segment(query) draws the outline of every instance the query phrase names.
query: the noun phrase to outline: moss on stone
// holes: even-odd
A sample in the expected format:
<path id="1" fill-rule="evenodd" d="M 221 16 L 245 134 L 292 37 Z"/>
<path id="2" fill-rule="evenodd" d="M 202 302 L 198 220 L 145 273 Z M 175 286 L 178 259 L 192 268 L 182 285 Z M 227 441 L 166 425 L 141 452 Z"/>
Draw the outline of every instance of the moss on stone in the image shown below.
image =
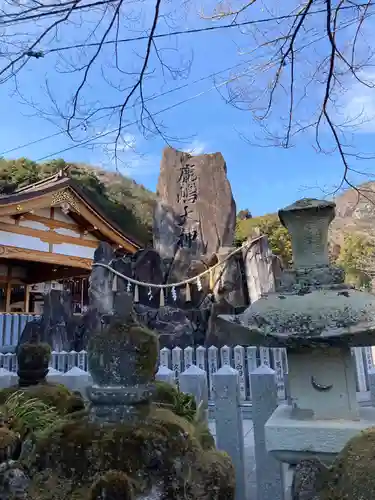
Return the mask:
<path id="1" fill-rule="evenodd" d="M 34 399 L 35 398 L 39 399 L 48 405 L 56 408 L 61 415 L 69 414 L 84 409 L 84 402 L 82 398 L 79 398 L 77 394 L 71 392 L 64 386 L 60 384 L 41 383 L 37 385 L 21 388 L 26 398 Z M 0 405 L 4 404 L 8 398 L 16 392 L 21 390 L 18 386 L 14 386 L 0 390 Z"/>
<path id="2" fill-rule="evenodd" d="M 9 459 L 14 458 L 14 455 L 20 443 L 20 436 L 16 433 L 10 429 L 6 427 L 0 427 L 0 461 L 3 462 Z"/>
<path id="3" fill-rule="evenodd" d="M 38 384 L 45 381 L 45 378 L 48 372 L 48 366 L 51 353 L 51 349 L 49 345 L 45 343 L 25 343 L 18 346 L 17 351 L 18 368 L 17 373 L 19 377 L 18 383 L 20 387 L 25 387 Z"/>
<path id="4" fill-rule="evenodd" d="M 119 319 L 114 319 L 108 327 L 94 333 L 89 341 L 88 350 L 88 359 L 90 371 L 95 382 L 122 384 L 128 385 L 129 381 L 128 378 L 130 373 L 132 377 L 137 379 L 138 383 L 146 383 L 153 379 L 157 362 L 159 347 L 157 334 L 141 325 L 132 318 L 124 322 Z M 120 357 L 126 366 L 121 366 L 119 362 Z"/>
<path id="5" fill-rule="evenodd" d="M 177 387 L 162 381 L 155 381 L 155 386 L 156 390 L 153 399 L 154 405 L 168 408 L 179 417 L 181 417 L 191 422 L 190 430 L 204 449 L 211 449 L 215 447 L 215 441 L 206 423 L 204 422 L 196 422 L 194 417 L 196 410 L 196 405 L 193 396 L 185 394 L 183 394 L 189 404 L 189 408 L 186 409 L 183 405 L 178 404 L 180 398 L 182 394 Z"/>
<path id="6" fill-rule="evenodd" d="M 329 479 L 320 495 L 321 500 L 375 500 L 375 428 L 371 428 L 362 432 L 350 440 L 335 460 L 329 472 Z"/>
<path id="7" fill-rule="evenodd" d="M 176 386 L 163 381 L 155 381 L 154 383 L 155 387 L 155 391 L 154 395 L 153 400 L 156 403 L 172 405 L 174 404 L 178 390 Z"/>
<path id="8" fill-rule="evenodd" d="M 39 342 L 41 343 L 26 343 L 22 344 L 18 347 L 17 354 L 18 358 L 20 358 L 29 362 L 38 363 L 42 360 L 43 361 L 47 359 L 49 361 L 51 354 L 51 348 L 49 344 Z"/>
<path id="9" fill-rule="evenodd" d="M 89 493 L 88 500 L 134 500 L 133 488 L 132 484 L 127 475 L 120 471 L 114 470 L 110 470 L 99 476 L 91 487 Z"/>
<path id="10" fill-rule="evenodd" d="M 235 471 L 230 457 L 224 452 L 214 449 L 204 452 L 202 457 L 202 461 L 204 473 L 207 475 L 208 484 L 206 484 L 207 489 L 217 494 L 212 496 L 217 500 L 226 500 L 232 497 L 235 490 Z"/>
<path id="11" fill-rule="evenodd" d="M 233 479 L 234 475 L 230 460 L 224 455 L 204 450 L 194 434 L 194 426 L 167 409 L 153 408 L 148 418 L 134 425 L 122 423 L 111 425 L 101 425 L 83 419 L 62 424 L 51 430 L 36 442 L 33 452 L 24 459 L 33 481 L 33 486 L 30 490 L 30 500 L 60 500 L 61 496 L 51 496 L 46 487 L 42 487 L 44 471 L 50 471 L 50 475 L 45 477 L 46 485 L 51 477 L 58 478 L 59 490 L 64 489 L 67 499 L 81 500 L 80 494 L 84 491 L 82 499 L 89 499 L 96 481 L 105 481 L 105 473 L 112 471 L 126 475 L 133 487 L 135 497 L 140 494 L 149 492 L 153 486 L 161 484 L 166 498 L 170 500 L 186 500 L 186 491 L 191 492 L 189 497 L 193 500 L 207 499 L 207 487 L 225 488 L 225 494 L 217 499 L 233 500 L 234 496 Z"/>
<path id="12" fill-rule="evenodd" d="M 166 407 L 170 409 L 176 414 L 185 418 L 191 421 L 193 420 L 197 408 L 194 397 L 192 395 L 183 393 L 175 386 L 162 381 L 154 381 L 155 391 L 153 397 L 153 402 L 158 405 Z"/>

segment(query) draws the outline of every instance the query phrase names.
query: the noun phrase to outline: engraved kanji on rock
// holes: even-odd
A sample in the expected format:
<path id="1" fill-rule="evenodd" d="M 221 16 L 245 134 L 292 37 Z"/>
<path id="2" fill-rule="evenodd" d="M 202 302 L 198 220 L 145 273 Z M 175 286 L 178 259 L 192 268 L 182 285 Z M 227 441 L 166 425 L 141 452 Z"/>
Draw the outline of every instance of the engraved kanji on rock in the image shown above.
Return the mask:
<path id="1" fill-rule="evenodd" d="M 160 251 L 164 248 L 167 255 L 161 255 L 162 259 L 170 257 L 171 249 L 170 235 L 174 235 L 173 249 L 175 254 L 178 248 L 186 248 L 190 250 L 192 255 L 213 254 L 222 246 L 229 246 L 233 245 L 236 220 L 236 208 L 227 174 L 226 164 L 221 153 L 199 155 L 195 156 L 169 148 L 164 148 L 157 189 L 157 193 L 160 201 L 164 206 L 168 206 L 174 215 L 173 230 L 169 227 L 168 235 L 162 230 L 160 217 L 155 214 L 154 225 L 154 247 Z"/>

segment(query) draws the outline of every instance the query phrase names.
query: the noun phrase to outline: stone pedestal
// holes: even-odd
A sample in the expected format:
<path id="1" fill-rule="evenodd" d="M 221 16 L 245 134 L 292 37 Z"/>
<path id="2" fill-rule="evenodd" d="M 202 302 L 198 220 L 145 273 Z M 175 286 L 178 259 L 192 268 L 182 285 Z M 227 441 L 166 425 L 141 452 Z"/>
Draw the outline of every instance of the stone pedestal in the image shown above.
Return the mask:
<path id="1" fill-rule="evenodd" d="M 122 422 L 130 422 L 135 421 L 141 418 L 143 414 L 146 415 L 149 409 L 149 402 L 153 394 L 153 387 L 151 384 L 137 387 L 111 386 L 104 387 L 97 385 L 91 386 L 88 390 L 88 395 L 91 402 L 89 420 L 108 424 Z"/>
<path id="2" fill-rule="evenodd" d="M 294 418 L 292 406 L 280 405 L 265 424 L 266 442 L 267 450 L 280 461 L 293 465 L 297 464 L 300 460 L 314 456 L 318 456 L 323 462 L 330 463 L 350 439 L 366 428 L 375 426 L 375 408 L 370 407 L 358 408 L 359 419 L 354 420 L 342 419 L 320 420 L 307 419 L 303 420 Z"/>
<path id="3" fill-rule="evenodd" d="M 359 418 L 358 407 L 356 399 L 355 368 L 349 348 L 321 348 L 313 347 L 304 347 L 297 350 L 288 350 L 288 364 L 289 370 L 288 377 L 292 406 L 291 413 L 293 418 L 318 420 L 323 419 L 339 419 L 350 420 Z"/>

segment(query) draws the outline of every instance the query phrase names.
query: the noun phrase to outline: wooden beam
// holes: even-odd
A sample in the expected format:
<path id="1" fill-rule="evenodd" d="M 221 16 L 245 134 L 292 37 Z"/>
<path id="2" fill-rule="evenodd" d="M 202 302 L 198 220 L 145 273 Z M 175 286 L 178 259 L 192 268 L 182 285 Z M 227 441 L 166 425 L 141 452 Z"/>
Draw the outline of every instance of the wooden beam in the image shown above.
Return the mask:
<path id="1" fill-rule="evenodd" d="M 77 268 L 71 267 L 67 268 L 63 267 L 59 268 L 54 268 L 48 267 L 46 269 L 36 267 L 30 272 L 29 272 L 25 281 L 30 284 L 35 284 L 40 282 L 55 281 L 64 279 L 86 277 L 89 275 L 89 270 L 84 270 L 81 268 Z M 39 264 L 42 266 L 44 264 Z"/>
<path id="2" fill-rule="evenodd" d="M 11 297 L 11 277 L 12 269 L 11 265 L 8 265 L 7 270 L 7 275 L 6 292 L 5 311 L 8 312 L 10 312 Z"/>
<path id="3" fill-rule="evenodd" d="M 74 231 L 79 232 L 83 230 L 83 228 L 73 222 L 71 223 L 59 220 L 51 217 L 51 218 L 41 216 L 31 213 L 22 214 L 24 220 L 28 220 L 40 223 L 51 229 L 60 229 L 62 228 Z M 51 207 L 51 216 L 55 211 L 55 207 Z"/>
<path id="4" fill-rule="evenodd" d="M 113 227 L 78 195 L 75 191 L 69 188 L 69 192 L 74 198 L 77 213 L 78 213 L 103 235 L 110 241 L 122 247 L 128 252 L 133 253 L 139 250 L 139 246 L 134 244 L 126 238 L 123 234 Z M 56 191 L 33 197 L 18 203 L 0 205 L 0 216 L 19 214 L 57 205 L 58 193 L 60 192 Z"/>
<path id="5" fill-rule="evenodd" d="M 7 259 L 14 259 L 35 262 L 42 262 L 58 266 L 73 267 L 90 270 L 92 267 L 92 259 L 51 253 L 34 250 L 30 250 L 6 245 L 0 245 L 0 258 Z"/>
<path id="6" fill-rule="evenodd" d="M 25 313 L 29 313 L 30 305 L 30 285 L 26 285 L 25 292 L 25 303 L 24 307 Z"/>
<path id="7" fill-rule="evenodd" d="M 28 227 L 10 224 L 0 221 L 0 231 L 3 231 L 11 233 L 16 234 L 34 237 L 39 239 L 44 242 L 51 244 L 72 244 L 97 249 L 99 242 L 97 241 L 81 239 L 78 233 L 76 237 L 66 235 L 62 235 L 53 231 L 54 230 L 45 231 Z"/>
<path id="8" fill-rule="evenodd" d="M 54 219 L 55 209 L 54 207 L 50 207 L 50 220 L 53 220 Z M 53 243 L 51 242 L 49 242 L 49 252 L 53 252 Z M 51 227 L 50 230 L 53 230 Z"/>

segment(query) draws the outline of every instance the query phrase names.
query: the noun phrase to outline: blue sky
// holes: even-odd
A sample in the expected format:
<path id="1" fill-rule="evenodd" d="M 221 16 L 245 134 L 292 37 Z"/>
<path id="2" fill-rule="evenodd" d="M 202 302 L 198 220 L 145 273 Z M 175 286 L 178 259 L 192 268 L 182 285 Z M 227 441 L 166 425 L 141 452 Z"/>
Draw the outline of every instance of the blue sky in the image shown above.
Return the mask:
<path id="1" fill-rule="evenodd" d="M 169 106 L 177 105 L 172 109 L 157 116 L 167 134 L 183 140 L 171 141 L 174 146 L 197 153 L 221 151 L 227 163 L 229 177 L 238 209 L 249 208 L 254 215 L 272 212 L 296 199 L 307 196 L 323 197 L 337 186 L 341 178 L 343 166 L 337 154 L 318 154 L 313 147 L 315 135 L 311 132 L 296 136 L 294 147 L 287 150 L 275 147 L 256 147 L 243 140 L 241 133 L 249 137 L 259 133 L 259 124 L 253 120 L 251 112 L 237 109 L 226 103 L 215 86 L 245 70 L 251 69 L 245 78 L 238 80 L 253 92 L 261 93 L 262 85 L 267 85 L 267 79 L 253 81 L 254 67 L 257 63 L 252 54 L 254 40 L 248 35 L 241 34 L 238 28 L 234 28 L 191 35 L 182 35 L 156 42 L 169 64 L 180 66 L 192 56 L 189 77 L 174 79 L 168 74 L 165 79 L 154 55 L 149 66 L 156 71 L 144 82 L 144 94 L 149 97 L 186 84 L 184 89 L 151 100 L 148 105 L 151 112 L 155 113 Z M 79 74 L 69 75 L 55 72 L 64 64 L 59 53 L 31 62 L 19 76 L 18 85 L 26 99 L 51 112 L 50 119 L 21 100 L 19 96 L 11 92 L 12 82 L 3 85 L 0 100 L 2 115 L 0 126 L 0 152 L 13 151 L 5 154 L 6 158 L 24 156 L 37 160 L 47 157 L 61 157 L 68 161 L 85 162 L 113 169 L 113 134 L 107 133 L 118 126 L 115 119 L 105 119 L 89 124 L 88 130 L 79 132 L 75 139 L 87 139 L 102 132 L 107 132 L 106 138 L 80 148 L 65 133 L 22 149 L 17 146 L 51 135 L 64 125 L 52 107 L 44 86 L 46 79 L 56 101 L 63 108 L 77 85 Z M 150 189 L 155 190 L 162 148 L 166 145 L 160 136 L 144 137 L 136 124 L 123 128 L 122 137 L 127 144 L 121 147 L 119 169 Z M 349 81 L 343 100 L 343 107 L 353 118 L 361 108 L 367 109 L 368 122 L 358 125 L 352 130 L 350 139 L 361 152 L 372 150 L 375 130 L 375 103 L 372 89 L 359 87 L 356 82 Z M 84 92 L 84 102 L 99 106 L 118 102 L 123 94 L 107 84 L 99 64 L 90 76 L 89 85 Z M 145 42 L 122 44 L 120 53 L 128 71 L 138 71 Z M 85 28 L 78 26 L 67 26 L 58 39 L 46 42 L 42 49 L 65 46 L 85 39 Z M 187 10 L 186 15 L 174 20 L 173 29 L 183 29 L 213 25 L 211 21 L 199 19 L 197 6 L 193 5 Z M 369 175 L 351 175 L 352 182 L 366 181 L 375 172 L 372 161 L 360 162 L 354 160 L 353 167 Z M 106 76 L 118 82 L 119 75 L 110 65 L 114 54 L 109 46 L 101 56 L 99 63 L 104 64 Z M 128 22 L 121 33 L 122 37 L 137 36 L 142 28 L 138 19 Z M 287 97 L 281 93 L 276 103 L 272 125 L 278 126 Z M 143 2 L 142 7 L 144 27 L 149 24 L 153 9 L 153 2 Z M 134 106 L 125 112 L 125 122 L 133 123 L 139 116 L 139 106 L 131 101 Z M 307 106 L 311 112 L 321 93 L 319 86 L 315 86 Z M 162 20 L 157 32 L 164 32 L 169 29 Z M 264 17 L 267 13 L 259 9 L 252 16 Z M 168 2 L 165 9 L 175 9 L 179 4 Z M 76 62 L 81 55 L 70 52 L 66 57 L 72 57 Z M 127 75 L 121 83 L 125 85 L 133 80 Z M 222 72 L 218 78 L 207 78 L 210 74 Z M 329 135 L 322 139 L 331 147 Z M 140 11 L 140 6 L 135 3 L 134 12 Z M 227 95 L 223 84 L 219 90 Z M 235 68 L 242 61 L 244 66 Z M 205 11 L 211 10 L 207 3 Z M 232 67 L 233 71 L 223 71 Z"/>

